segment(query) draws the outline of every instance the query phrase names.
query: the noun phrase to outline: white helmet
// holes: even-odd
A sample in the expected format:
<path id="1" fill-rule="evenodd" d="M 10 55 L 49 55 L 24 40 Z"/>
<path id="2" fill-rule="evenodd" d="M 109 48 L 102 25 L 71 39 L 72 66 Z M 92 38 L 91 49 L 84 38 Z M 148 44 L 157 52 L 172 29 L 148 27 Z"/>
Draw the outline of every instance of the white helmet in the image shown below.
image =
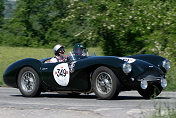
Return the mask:
<path id="1" fill-rule="evenodd" d="M 54 46 L 53 51 L 56 56 L 58 51 L 58 50 L 62 48 L 63 48 L 65 47 L 59 44 L 58 44 Z"/>

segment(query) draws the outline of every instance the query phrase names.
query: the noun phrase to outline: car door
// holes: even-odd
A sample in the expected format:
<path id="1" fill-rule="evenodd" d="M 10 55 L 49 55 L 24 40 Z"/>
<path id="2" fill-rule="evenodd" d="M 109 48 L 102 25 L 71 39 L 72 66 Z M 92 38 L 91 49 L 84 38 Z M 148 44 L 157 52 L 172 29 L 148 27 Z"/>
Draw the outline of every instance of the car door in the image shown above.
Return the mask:
<path id="1" fill-rule="evenodd" d="M 43 63 L 42 67 L 41 68 L 42 73 L 40 74 L 42 74 L 42 78 L 45 84 L 51 88 L 54 89 L 58 89 L 63 90 L 64 88 L 64 91 L 67 87 L 69 83 L 70 77 L 70 76 L 69 63 Z"/>
<path id="2" fill-rule="evenodd" d="M 54 90 L 63 90 L 68 91 L 66 90 L 73 91 L 77 90 L 80 91 L 88 90 L 91 88 L 90 81 L 90 76 L 87 72 L 83 67 L 84 62 L 82 61 L 76 60 L 78 61 L 73 61 L 65 63 L 66 62 L 58 63 L 45 63 L 43 64 L 41 69 L 42 71 L 42 78 L 45 84 L 50 88 Z"/>

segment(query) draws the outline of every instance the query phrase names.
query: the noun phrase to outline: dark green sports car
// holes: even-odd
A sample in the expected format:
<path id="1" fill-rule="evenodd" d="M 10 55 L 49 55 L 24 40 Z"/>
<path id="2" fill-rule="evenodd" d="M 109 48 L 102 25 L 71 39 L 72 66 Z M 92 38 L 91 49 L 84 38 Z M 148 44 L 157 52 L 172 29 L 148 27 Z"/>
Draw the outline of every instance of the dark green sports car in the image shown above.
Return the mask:
<path id="1" fill-rule="evenodd" d="M 23 96 L 30 97 L 39 96 L 41 92 L 45 92 L 54 91 L 60 93 L 65 93 L 79 95 L 80 93 L 84 93 L 88 94 L 94 92 L 96 96 L 100 99 L 112 99 L 118 95 L 120 91 L 137 90 L 142 97 L 147 98 L 153 98 L 160 94 L 163 88 L 167 86 L 166 74 L 170 67 L 170 61 L 162 57 L 155 55 L 136 55 L 124 57 L 108 56 L 87 56 L 73 55 L 71 54 L 69 62 L 55 63 L 45 63 L 49 58 L 39 60 L 31 58 L 27 58 L 16 62 L 9 66 L 4 73 L 3 78 L 4 82 L 9 86 L 14 87 L 19 89 Z"/>

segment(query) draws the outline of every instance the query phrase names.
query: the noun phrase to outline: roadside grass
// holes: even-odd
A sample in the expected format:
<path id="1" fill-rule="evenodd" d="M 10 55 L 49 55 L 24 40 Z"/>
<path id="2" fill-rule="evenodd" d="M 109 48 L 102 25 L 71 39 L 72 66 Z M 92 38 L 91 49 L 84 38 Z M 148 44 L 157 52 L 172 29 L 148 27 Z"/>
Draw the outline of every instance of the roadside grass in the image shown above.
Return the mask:
<path id="1" fill-rule="evenodd" d="M 166 110 L 162 110 L 153 114 L 152 118 L 176 118 L 176 110 L 174 109 L 170 109 L 172 110 L 168 109 Z"/>
<path id="2" fill-rule="evenodd" d="M 151 117 L 152 118 L 176 118 L 176 103 L 175 106 L 171 107 L 172 106 L 168 106 L 168 103 L 161 103 L 163 104 L 160 103 L 157 109 L 155 106 L 156 111 L 154 112 L 153 113 Z"/>
<path id="3" fill-rule="evenodd" d="M 171 68 L 168 72 L 167 74 L 167 78 L 168 86 L 163 90 L 170 91 L 176 91 L 176 63 L 173 61 L 171 61 Z"/>
<path id="4" fill-rule="evenodd" d="M 7 67 L 13 63 L 19 60 L 26 58 L 31 58 L 40 59 L 49 57 L 53 57 L 54 56 L 53 51 L 52 49 L 35 48 L 19 47 L 10 47 L 0 46 L 0 86 L 5 86 L 5 84 L 3 82 L 3 74 Z M 95 53 L 99 56 L 103 55 L 101 48 L 97 47 L 98 48 L 88 48 L 89 52 L 92 53 L 97 52 Z M 69 48 L 64 50 L 66 50 L 65 54 L 67 54 L 65 55 L 69 54 L 70 50 L 71 52 L 72 50 L 73 49 Z"/>

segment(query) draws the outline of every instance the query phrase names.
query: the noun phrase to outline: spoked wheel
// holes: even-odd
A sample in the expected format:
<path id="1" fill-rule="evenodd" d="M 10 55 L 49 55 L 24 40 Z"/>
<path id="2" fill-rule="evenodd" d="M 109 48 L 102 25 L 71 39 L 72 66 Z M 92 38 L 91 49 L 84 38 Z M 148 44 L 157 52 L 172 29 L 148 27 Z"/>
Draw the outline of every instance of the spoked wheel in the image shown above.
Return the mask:
<path id="1" fill-rule="evenodd" d="M 97 68 L 93 74 L 92 79 L 92 85 L 95 95 L 100 99 L 111 99 L 118 95 L 118 94 L 120 91 L 120 83 L 118 79 L 111 69 L 110 69 L 106 67 L 102 66 L 98 68 Z"/>
<path id="2" fill-rule="evenodd" d="M 150 99 L 155 98 L 160 94 L 163 89 L 160 84 L 156 83 L 152 83 L 154 84 L 150 84 L 147 89 L 141 89 L 143 88 L 138 89 L 138 93 L 146 99 Z"/>
<path id="3" fill-rule="evenodd" d="M 96 83 L 98 92 L 100 92 L 102 94 L 106 94 L 110 92 L 112 88 L 112 80 L 111 76 L 107 73 L 105 72 L 101 72 L 97 77 Z"/>
<path id="4" fill-rule="evenodd" d="M 19 72 L 18 81 L 18 87 L 20 91 L 24 97 L 32 97 L 39 96 L 41 92 L 40 87 L 40 82 L 39 77 L 35 70 L 29 67 L 25 67 Z"/>

